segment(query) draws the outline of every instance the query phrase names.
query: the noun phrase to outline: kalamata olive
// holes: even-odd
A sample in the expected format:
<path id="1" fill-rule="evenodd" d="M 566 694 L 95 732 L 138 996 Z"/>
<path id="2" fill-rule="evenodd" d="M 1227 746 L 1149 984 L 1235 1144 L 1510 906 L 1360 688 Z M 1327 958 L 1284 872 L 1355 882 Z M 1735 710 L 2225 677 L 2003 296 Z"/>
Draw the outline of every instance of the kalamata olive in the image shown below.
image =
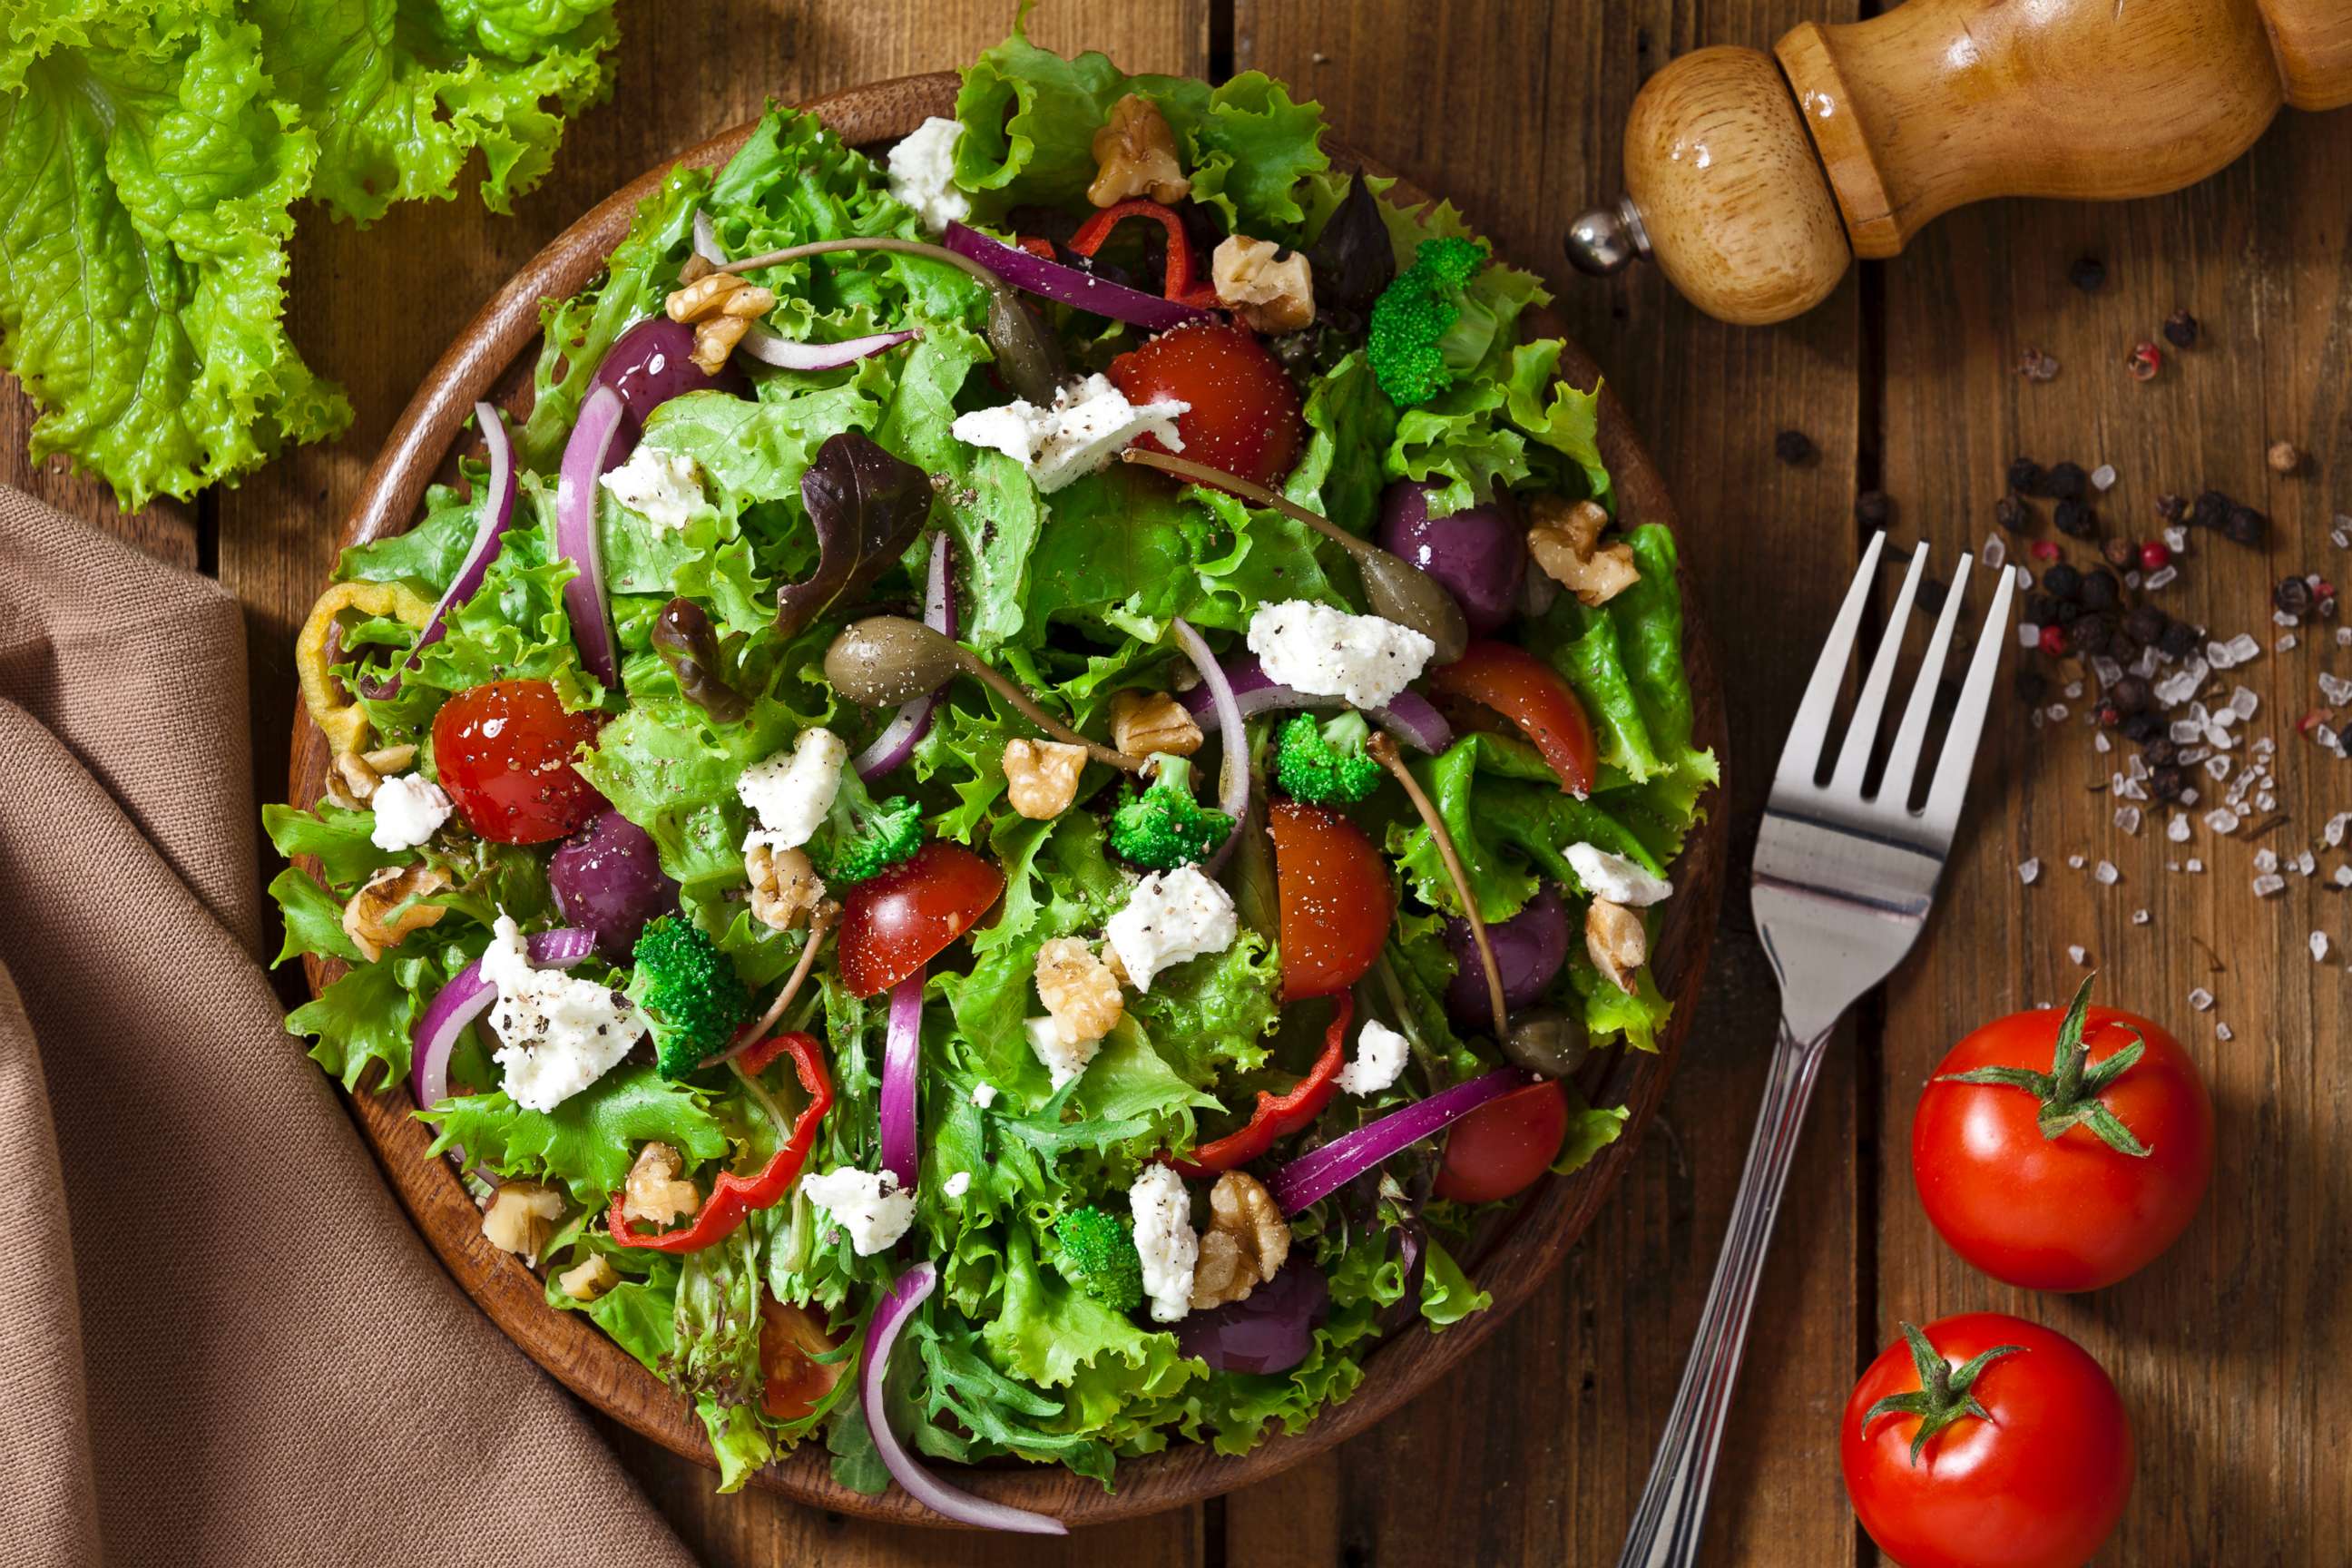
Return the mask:
<path id="1" fill-rule="evenodd" d="M 722 678 L 717 635 L 706 613 L 688 598 L 677 597 L 668 602 L 658 614 L 649 639 L 677 678 L 682 694 L 719 723 L 739 723 L 749 710 L 748 700 Z"/>
<path id="2" fill-rule="evenodd" d="M 558 910 L 566 924 L 589 927 L 595 934 L 599 952 L 616 964 L 627 963 L 637 937 L 652 919 L 678 910 L 679 886 L 661 869 L 655 843 L 641 827 L 610 808 L 559 846 L 549 860 L 548 880 Z"/>
<path id="3" fill-rule="evenodd" d="M 895 616 L 878 616 L 861 620 L 842 630 L 826 650 L 823 668 L 826 679 L 844 698 L 865 706 L 896 706 L 930 692 L 951 679 L 959 667 L 959 650 L 951 640 L 912 619 Z"/>
<path id="4" fill-rule="evenodd" d="M 1513 1064 L 1553 1079 L 1570 1077 L 1582 1064 L 1590 1051 L 1589 1031 L 1582 1021 L 1556 1009 L 1533 1009 L 1514 1017 L 1509 1033 L 1500 1044 L 1503 1054 Z"/>
<path id="5" fill-rule="evenodd" d="M 611 385 L 620 395 L 628 414 L 607 451 L 606 470 L 624 463 L 641 437 L 644 420 L 662 403 L 688 392 L 714 388 L 737 396 L 751 396 L 750 382 L 730 362 L 716 376 L 703 371 L 691 358 L 696 344 L 693 327 L 656 315 L 635 323 L 619 335 L 592 376 L 590 385 Z"/>
<path id="6" fill-rule="evenodd" d="M 1507 493 L 1498 491 L 1495 500 L 1433 520 L 1428 515 L 1427 496 L 1443 486 L 1401 479 L 1383 492 L 1379 538 L 1381 544 L 1444 585 L 1457 601 L 1472 635 L 1488 637 L 1508 623 L 1516 609 L 1528 563 L 1524 524 Z"/>
<path id="7" fill-rule="evenodd" d="M 1499 970 L 1507 1005 L 1515 1010 L 1533 1004 L 1548 990 L 1566 960 L 1570 934 L 1567 910 L 1558 894 L 1547 884 L 1517 914 L 1486 928 Z M 1448 1015 L 1465 1027 L 1491 1028 L 1489 1005 L 1483 971 L 1467 921 L 1457 917 L 1447 921 L 1444 935 L 1457 968 L 1445 994 Z"/>

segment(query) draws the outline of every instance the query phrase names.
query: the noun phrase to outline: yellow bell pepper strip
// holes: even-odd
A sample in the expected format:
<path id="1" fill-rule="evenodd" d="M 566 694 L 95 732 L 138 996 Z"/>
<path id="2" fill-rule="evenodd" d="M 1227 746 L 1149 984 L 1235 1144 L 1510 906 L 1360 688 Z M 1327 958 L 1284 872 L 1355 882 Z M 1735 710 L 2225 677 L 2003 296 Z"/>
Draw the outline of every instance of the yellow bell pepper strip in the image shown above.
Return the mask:
<path id="1" fill-rule="evenodd" d="M 420 629 L 431 620 L 435 604 L 398 583 L 352 582 L 332 584 L 315 604 L 297 639 L 296 658 L 301 692 L 308 711 L 338 755 L 364 752 L 370 722 L 362 706 L 341 692 L 330 667 L 329 647 L 340 615 L 350 610 L 373 617 L 391 617 Z"/>

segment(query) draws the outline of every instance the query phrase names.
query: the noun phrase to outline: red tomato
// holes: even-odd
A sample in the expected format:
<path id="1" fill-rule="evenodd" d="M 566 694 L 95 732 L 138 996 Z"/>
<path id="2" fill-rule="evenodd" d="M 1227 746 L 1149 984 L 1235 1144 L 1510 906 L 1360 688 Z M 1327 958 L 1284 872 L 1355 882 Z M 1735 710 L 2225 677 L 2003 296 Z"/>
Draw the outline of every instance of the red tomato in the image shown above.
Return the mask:
<path id="1" fill-rule="evenodd" d="M 1434 1190 L 1439 1197 L 1467 1203 L 1493 1202 L 1519 1194 L 1542 1175 L 1559 1152 L 1567 1131 L 1568 1102 L 1560 1083 L 1547 1079 L 1504 1095 L 1468 1113 L 1450 1129 Z"/>
<path id="2" fill-rule="evenodd" d="M 761 1406 L 765 1415 L 783 1423 L 801 1419 L 811 1414 L 845 1373 L 848 1358 L 827 1363 L 812 1358 L 838 1348 L 820 1321 L 800 1307 L 777 1301 L 762 1293 L 761 1303 L 760 1356 L 762 1378 Z"/>
<path id="3" fill-rule="evenodd" d="M 495 681 L 457 693 L 440 708 L 433 725 L 435 760 L 442 785 L 470 828 L 483 838 L 509 844 L 538 844 L 570 834 L 605 809 L 604 797 L 571 764 L 579 749 L 594 742 L 604 718 L 595 711 L 566 712 L 551 683 L 534 679 Z"/>
<path id="4" fill-rule="evenodd" d="M 1426 679 L 1433 690 L 1491 708 L 1511 721 L 1535 746 L 1559 778 L 1564 792 L 1581 797 L 1590 792 L 1597 776 L 1597 751 L 1590 721 L 1572 688 L 1558 673 L 1534 655 L 1516 646 L 1492 639 L 1472 642 L 1459 659 L 1431 671 Z"/>
<path id="5" fill-rule="evenodd" d="M 847 889 L 837 938 L 841 978 L 856 996 L 863 997 L 883 993 L 913 973 L 975 924 L 1002 894 L 1005 881 L 997 866 L 952 843 L 935 841 L 925 844 L 911 858 Z"/>
<path id="6" fill-rule="evenodd" d="M 2130 1492 L 2135 1452 L 2128 1420 L 2113 1382 L 2091 1357 L 2066 1336 L 2017 1318 L 1984 1311 L 1930 1323 L 1924 1337 L 1950 1376 L 1995 1346 L 2019 1347 L 1988 1363 L 1954 1399 L 1974 1396 L 1989 1415 L 1964 1415 L 1927 1439 L 1915 1464 L 1910 1450 L 1922 1417 L 1897 1410 L 1867 1416 L 1882 1398 L 1918 1394 L 1926 1384 L 1906 1340 L 1889 1346 L 1867 1368 L 1847 1401 L 1840 1434 L 1841 1466 L 1857 1516 L 1881 1550 L 1906 1568 L 2081 1568 L 2116 1528 Z"/>
<path id="7" fill-rule="evenodd" d="M 1375 963 L 1388 936 L 1393 914 L 1393 896 L 1385 862 L 1368 837 L 1350 819 L 1322 806 L 1286 800 L 1270 804 L 1268 827 L 1275 849 L 1283 1003 L 1331 994 L 1350 986 Z"/>
<path id="8" fill-rule="evenodd" d="M 1191 405 L 1175 422 L 1186 458 L 1265 486 L 1277 487 L 1297 461 L 1305 436 L 1301 394 L 1281 364 L 1251 331 L 1236 325 L 1197 322 L 1176 328 L 1113 360 L 1107 374 L 1131 403 L 1177 399 Z M 1153 450 L 1167 450 L 1155 437 L 1146 435 L 1137 444 Z"/>
<path id="9" fill-rule="evenodd" d="M 2213 1109 L 2196 1067 L 2175 1037 L 2147 1018 L 2087 1004 L 2088 982 L 2074 1005 L 2084 1011 L 2076 1033 L 2093 1069 L 2140 1038 L 2145 1054 L 2081 1105 L 2102 1104 L 2147 1152 L 2138 1156 L 2114 1147 L 2081 1121 L 2049 1139 L 2039 1126 L 2044 1099 L 2032 1089 L 1946 1080 L 1987 1068 L 2050 1073 L 2064 1026 L 2053 1009 L 2012 1014 L 1969 1034 L 1941 1062 L 1917 1103 L 1911 1139 L 1914 1179 L 1931 1223 L 1966 1260 L 1996 1279 L 2028 1289 L 2074 1291 L 2102 1289 L 2138 1270 L 2175 1241 L 2194 1216 L 2212 1174 Z"/>

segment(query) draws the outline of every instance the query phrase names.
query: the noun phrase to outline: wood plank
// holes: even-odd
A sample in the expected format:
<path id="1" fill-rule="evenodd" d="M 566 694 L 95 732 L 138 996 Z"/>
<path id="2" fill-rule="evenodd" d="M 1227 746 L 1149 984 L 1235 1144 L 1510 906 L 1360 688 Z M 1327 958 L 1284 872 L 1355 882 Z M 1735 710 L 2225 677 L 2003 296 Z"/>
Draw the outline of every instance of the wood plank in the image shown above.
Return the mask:
<path id="1" fill-rule="evenodd" d="M 377 447 L 425 370 L 495 289 L 561 229 L 610 190 L 671 153 L 757 113 L 770 96 L 790 102 L 869 79 L 958 66 L 1004 35 L 1012 11 L 992 0 L 900 0 L 851 6 L 787 0 L 772 4 L 626 9 L 614 101 L 575 123 L 547 182 L 505 219 L 485 214 L 467 188 L 453 205 L 399 207 L 365 233 L 309 215 L 295 238 L 290 329 L 315 365 L 349 387 L 358 418 L 341 441 L 297 452 L 219 500 L 220 574 L 247 603 L 252 657 L 256 774 L 266 795 L 283 778 L 295 689 L 289 654 L 294 632 L 331 562 L 334 537 Z M 1070 1543 L 990 1541 L 898 1531 L 813 1512 L 760 1493 L 719 1497 L 712 1473 L 606 1424 L 623 1458 L 701 1557 L 717 1564 L 824 1562 L 853 1567 L 932 1560 L 945 1550 L 975 1563 L 1049 1563 L 1111 1553 L 1141 1568 L 1195 1563 L 1202 1558 L 1201 1511 L 1176 1512 L 1135 1527 L 1090 1533 Z M 1102 47 L 1132 69 L 1203 71 L 1209 47 L 1206 0 L 1139 10 L 1101 3 L 1058 4 L 1034 19 L 1034 37 L 1054 47 Z"/>
<path id="2" fill-rule="evenodd" d="M 164 500 L 133 512 L 121 511 L 106 482 L 73 468 L 65 455 L 58 454 L 37 465 L 29 457 L 28 438 L 38 411 L 15 377 L 0 378 L 0 482 L 17 488 L 71 516 L 81 518 L 135 543 L 163 560 L 193 571 L 200 566 L 198 505 Z"/>
<path id="3" fill-rule="evenodd" d="M 2065 951 L 2079 943 L 2101 972 L 2098 995 L 2170 1026 L 2206 1071 L 2221 1113 L 2216 1186 L 2189 1235 L 2140 1276 L 2085 1298 L 2036 1295 L 1999 1286 L 1963 1265 L 1926 1224 L 1904 1159 L 1882 1173 L 1878 1341 L 1892 1340 L 1897 1323 L 1985 1307 L 2021 1313 L 2073 1334 L 2114 1373 L 2134 1416 L 2139 1449 L 2137 1500 L 2102 1563 L 2339 1563 L 2352 1520 L 2352 1476 L 2327 1444 L 2323 1378 L 2352 1351 L 2352 1319 L 2340 1310 L 2352 1161 L 2352 1068 L 2337 1047 L 2347 1024 L 2347 900 L 2297 876 L 2266 901 L 2250 890 L 2259 848 L 2292 858 L 2352 795 L 2352 771 L 2294 732 L 2295 719 L 2318 705 L 2315 672 L 2352 668 L 2326 628 L 2298 627 L 2301 647 L 2275 652 L 2268 588 L 2280 574 L 2317 571 L 2344 582 L 2348 562 L 2326 539 L 2330 518 L 2351 506 L 2352 419 L 2342 373 L 2352 195 L 2329 173 L 2352 156 L 2352 117 L 2289 116 L 2242 163 L 2194 192 L 2126 206 L 2000 205 L 1945 218 L 1885 271 L 1887 486 L 1944 557 L 1982 542 L 2011 456 L 2114 465 L 2121 478 L 2097 508 L 2108 533 L 2148 536 L 2158 493 L 2219 486 L 2272 513 L 2272 544 L 2257 552 L 2199 531 L 2177 584 L 2152 599 L 2221 638 L 2250 631 L 2266 651 L 2218 680 L 2223 699 L 2241 681 L 2263 703 L 2243 733 L 2277 739 L 2280 827 L 2222 837 L 2197 821 L 2226 788 L 2203 776 L 2189 843 L 2168 843 L 2158 809 L 2136 836 L 2116 826 L 2106 780 L 2129 747 L 2098 756 L 2080 714 L 2035 731 L 2019 700 L 1997 703 L 1973 828 L 1951 869 L 1925 949 L 1888 994 L 1882 1144 L 1903 1151 L 1918 1086 L 1954 1037 L 1998 1014 L 2068 997 L 2084 974 Z M 2146 385 L 2126 376 L 2123 357 L 2179 305 L 2202 319 L 2203 340 Z M 2316 454 L 2294 478 L 2270 473 L 2263 449 L 2284 437 Z M 2106 260 L 2105 287 L 2087 297 L 2067 283 L 2069 263 L 2086 253 Z M 2013 373 L 2028 344 L 2060 359 L 2060 377 L 2037 385 Z M 2075 853 L 2121 868 L 2112 889 L 2065 864 Z M 2030 855 L 2044 863 L 2040 882 L 2021 890 L 2015 867 Z M 2324 965 L 2305 947 L 2314 929 L 2334 944 Z M 2202 1014 L 2187 998 L 2200 985 L 2219 998 Z M 2323 878 L 2347 858 L 2321 849 Z M 2203 876 L 2167 869 L 2196 856 Z"/>
<path id="4" fill-rule="evenodd" d="M 1850 510 L 1856 458 L 1857 295 L 1852 283 L 1805 321 L 1763 333 L 1727 328 L 1696 316 L 1649 272 L 1599 285 L 1570 275 L 1557 247 L 1567 216 L 1615 189 L 1624 115 L 1645 74 L 1698 43 L 1769 44 L 1818 5 L 1786 0 L 1654 0 L 1608 8 L 1242 1 L 1235 9 L 1234 67 L 1265 68 L 1322 100 L 1341 136 L 1455 202 L 1513 258 L 1546 271 L 1579 336 L 1612 374 L 1674 488 L 1718 637 L 1730 648 L 1734 889 L 1740 885 L 1768 773 L 1822 628 L 1853 563 Z M 1741 896 L 1733 892 L 1705 1005 L 1656 1131 L 1557 1287 L 1536 1300 L 1455 1378 L 1368 1437 L 1227 1503 L 1226 1560 L 1249 1563 L 1612 1561 L 1675 1387 L 1736 1188 L 1777 1020 L 1777 999 Z M 1850 1037 L 1833 1048 L 1770 1266 L 1708 1534 L 1706 1562 L 1843 1563 L 1854 1549 L 1834 1463 L 1834 1415 L 1854 1363 L 1855 1105 Z M 1773 460 L 1772 436 L 1782 426 L 1805 429 L 1823 453 L 1818 464 L 1792 469 Z M 1737 586 L 1761 579 L 1777 584 L 1769 599 Z"/>

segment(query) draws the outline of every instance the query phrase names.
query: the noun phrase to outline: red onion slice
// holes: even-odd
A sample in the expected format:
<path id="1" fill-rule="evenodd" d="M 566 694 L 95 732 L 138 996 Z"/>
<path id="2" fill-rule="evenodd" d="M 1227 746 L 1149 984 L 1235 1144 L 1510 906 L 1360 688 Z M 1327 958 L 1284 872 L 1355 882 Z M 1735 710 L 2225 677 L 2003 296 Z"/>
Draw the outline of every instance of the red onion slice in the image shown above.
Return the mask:
<path id="1" fill-rule="evenodd" d="M 928 733 L 940 695 L 936 690 L 903 704 L 889 723 L 854 761 L 860 779 L 869 783 L 903 764 Z M 949 535 L 943 531 L 934 535 L 926 580 L 924 625 L 953 640 L 957 635 L 957 615 L 952 579 L 952 552 Z"/>
<path id="2" fill-rule="evenodd" d="M 755 321 L 739 342 L 739 351 L 763 363 L 789 370 L 814 371 L 841 367 L 921 335 L 919 329 L 883 332 L 830 343 L 811 343 L 786 339 Z M 707 212 L 698 208 L 693 220 L 693 247 L 696 254 L 714 267 L 723 267 L 730 260 L 715 237 L 715 226 Z"/>
<path id="3" fill-rule="evenodd" d="M 478 589 L 488 568 L 499 555 L 504 532 L 512 521 L 520 484 L 510 442 L 501 412 L 487 401 L 476 404 L 475 412 L 490 465 L 485 489 L 485 500 L 474 539 L 464 560 L 414 645 L 402 668 L 414 669 L 423 650 L 446 637 L 446 616 L 453 605 L 469 599 Z M 396 672 L 381 681 L 361 679 L 362 693 L 372 700 L 384 700 L 398 693 L 402 677 Z"/>
<path id="4" fill-rule="evenodd" d="M 884 1390 L 891 1352 L 906 1321 L 937 1287 L 937 1267 L 927 1260 L 901 1274 L 877 1306 L 868 1328 L 859 1381 L 860 1405 L 875 1445 L 891 1476 L 910 1497 L 950 1521 L 979 1528 L 1042 1535 L 1067 1535 L 1066 1524 L 1049 1516 L 984 1500 L 945 1483 L 902 1444 L 888 1425 Z"/>
<path id="5" fill-rule="evenodd" d="M 464 967 L 430 1000 L 413 1035 L 412 1093 L 420 1110 L 429 1110 L 447 1097 L 447 1071 L 451 1054 L 465 1027 L 486 1011 L 496 998 L 496 987 L 482 977 L 478 959 Z M 595 951 L 595 933 L 585 928 L 563 928 L 528 936 L 525 946 L 530 962 L 537 967 L 572 967 Z"/>
<path id="6" fill-rule="evenodd" d="M 1297 1214 L 1407 1148 L 1433 1135 L 1483 1105 L 1515 1090 L 1544 1080 L 1527 1069 L 1507 1067 L 1460 1083 L 1353 1131 L 1282 1167 L 1267 1184 L 1270 1193 L 1286 1214 Z"/>
<path id="7" fill-rule="evenodd" d="M 1215 876 L 1235 846 L 1250 802 L 1250 782 L 1246 740 L 1243 718 L 1223 667 L 1200 634 L 1181 617 L 1171 617 L 1171 628 L 1201 675 L 1202 689 L 1208 691 L 1218 717 L 1222 749 L 1219 806 L 1236 826 L 1202 865 L 1203 875 Z"/>
<path id="8" fill-rule="evenodd" d="M 1336 699 L 1312 696 L 1270 679 L 1255 655 L 1242 654 L 1224 668 L 1228 683 L 1234 693 L 1238 710 L 1244 719 L 1267 712 L 1341 706 Z M 1407 689 L 1384 707 L 1368 711 L 1367 717 L 1417 750 L 1433 754 L 1442 752 L 1454 742 L 1450 725 L 1425 698 Z M 1180 700 L 1196 717 L 1207 712 L 1215 700 L 1204 679 L 1203 685 L 1181 695 Z"/>
<path id="9" fill-rule="evenodd" d="M 916 1189 L 919 1162 L 917 1097 L 920 1045 L 920 1027 L 925 973 L 921 966 L 890 990 L 878 1110 L 878 1130 L 882 1163 L 897 1177 L 900 1189 L 910 1192 Z"/>
<path id="10" fill-rule="evenodd" d="M 607 452 L 625 420 L 626 409 L 618 393 L 609 385 L 597 385 L 587 397 L 562 457 L 556 506 L 556 542 L 559 553 L 574 563 L 575 574 L 562 586 L 563 600 L 583 664 L 608 689 L 619 688 L 618 664 L 603 569 L 596 511 L 597 479 L 605 468 Z"/>
<path id="11" fill-rule="evenodd" d="M 1000 241 L 960 223 L 949 223 L 940 240 L 943 247 L 989 269 L 1014 287 L 1101 316 L 1159 331 L 1207 317 L 1209 312 L 1122 285 Z"/>

